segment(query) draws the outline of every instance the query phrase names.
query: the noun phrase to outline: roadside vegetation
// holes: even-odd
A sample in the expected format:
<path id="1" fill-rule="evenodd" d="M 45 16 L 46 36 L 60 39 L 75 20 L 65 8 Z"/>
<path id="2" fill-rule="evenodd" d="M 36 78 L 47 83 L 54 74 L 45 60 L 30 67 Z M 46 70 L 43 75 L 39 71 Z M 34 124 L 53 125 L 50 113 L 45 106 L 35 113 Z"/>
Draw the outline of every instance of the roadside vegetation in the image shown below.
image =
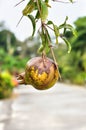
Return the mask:
<path id="1" fill-rule="evenodd" d="M 55 55 L 57 59 L 60 71 L 62 78 L 62 82 L 67 82 L 75 84 L 84 85 L 86 84 L 86 17 L 81 17 L 83 18 L 78 18 L 74 23 L 75 28 L 77 31 L 77 37 L 74 37 L 70 31 L 67 31 L 66 36 L 70 42 L 72 47 L 72 50 L 69 55 L 67 52 L 67 48 L 65 44 L 64 44 L 62 40 L 60 44 L 59 42 L 57 49 L 55 46 L 54 49 Z M 12 75 L 16 75 L 24 70 L 26 62 L 31 58 L 38 55 L 37 50 L 40 43 L 38 42 L 40 41 L 38 36 L 33 39 L 29 38 L 25 39 L 26 40 L 22 42 L 17 39 L 14 33 L 7 29 L 1 21 L 0 26 L 0 76 L 3 71 L 7 71 Z M 4 85 L 4 83 L 2 85 L 2 82 L 0 78 L 0 87 Z M 51 57 L 50 53 L 49 56 Z M 1 78 L 1 75 L 0 77 Z M 9 81 L 10 83 L 10 80 Z M 12 87 L 12 84 L 11 85 Z"/>

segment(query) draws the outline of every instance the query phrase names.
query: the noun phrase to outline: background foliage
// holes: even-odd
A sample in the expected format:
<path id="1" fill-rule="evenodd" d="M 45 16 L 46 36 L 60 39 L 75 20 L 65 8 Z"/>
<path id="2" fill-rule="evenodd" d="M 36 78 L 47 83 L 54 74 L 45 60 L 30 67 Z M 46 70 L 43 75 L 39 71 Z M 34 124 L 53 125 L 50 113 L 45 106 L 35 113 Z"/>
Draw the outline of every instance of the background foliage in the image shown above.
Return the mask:
<path id="1" fill-rule="evenodd" d="M 83 18 L 78 18 L 74 23 L 75 27 L 77 31 L 77 37 L 73 37 L 71 33 L 71 32 L 68 31 L 66 34 L 66 36 L 69 40 L 71 42 L 72 50 L 70 54 L 66 54 L 64 49 L 63 45 L 61 45 L 62 49 L 62 53 L 60 52 L 61 50 L 59 47 L 58 54 L 59 66 L 60 66 L 63 78 L 63 80 L 70 80 L 70 82 L 77 84 L 83 85 L 86 84 L 86 17 L 81 17 Z"/>
<path id="2" fill-rule="evenodd" d="M 71 44 L 72 48 L 72 50 L 70 54 L 67 53 L 67 47 L 63 42 L 63 41 L 60 42 L 57 47 L 54 47 L 55 56 L 56 56 L 59 66 L 62 77 L 62 81 L 66 82 L 70 82 L 75 84 L 84 85 L 86 84 L 86 17 L 84 17 L 77 19 L 74 23 L 75 27 L 77 31 L 77 37 L 74 37 L 70 31 L 67 31 L 65 35 L 67 37 Z M 31 58 L 38 55 L 37 50 L 39 46 L 40 43 L 39 36 L 35 37 L 34 39 L 28 38 L 24 41 L 22 42 L 17 39 L 14 33 L 9 30 L 1 23 L 0 26 L 0 71 L 5 70 L 7 70 L 12 73 L 19 73 L 24 70 L 26 62 Z M 53 41 L 54 41 L 54 37 L 52 36 Z M 47 54 L 50 56 L 51 58 L 51 54 Z"/>

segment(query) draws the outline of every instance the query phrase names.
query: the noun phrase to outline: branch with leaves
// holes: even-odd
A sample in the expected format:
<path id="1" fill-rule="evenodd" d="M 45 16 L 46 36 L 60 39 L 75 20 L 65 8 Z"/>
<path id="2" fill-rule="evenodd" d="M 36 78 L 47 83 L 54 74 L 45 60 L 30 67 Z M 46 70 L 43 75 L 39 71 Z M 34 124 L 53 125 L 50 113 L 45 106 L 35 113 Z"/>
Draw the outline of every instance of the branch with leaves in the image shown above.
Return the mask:
<path id="1" fill-rule="evenodd" d="M 39 52 L 43 55 L 45 55 L 50 52 L 52 53 L 52 56 L 54 60 L 55 64 L 57 64 L 56 59 L 54 54 L 53 49 L 52 39 L 49 32 L 49 28 L 54 33 L 56 41 L 56 44 L 58 44 L 58 38 L 60 37 L 67 45 L 68 49 L 68 53 L 70 53 L 71 49 L 71 45 L 65 36 L 66 30 L 68 30 L 72 31 L 72 32 L 76 37 L 76 32 L 74 28 L 69 24 L 67 23 L 68 17 L 66 17 L 64 22 L 62 23 L 64 24 L 59 25 L 59 26 L 54 23 L 53 21 L 49 20 L 48 19 L 48 8 L 51 8 L 51 5 L 49 4 L 49 0 L 29 0 L 29 1 L 24 9 L 23 8 L 22 14 L 23 14 L 20 20 L 17 25 L 18 25 L 23 17 L 24 16 L 26 16 L 31 20 L 33 28 L 32 37 L 34 36 L 36 29 L 37 22 L 40 21 L 40 27 L 38 31 L 41 41 L 41 44 L 38 50 L 38 52 Z M 72 3 L 75 1 L 71 0 L 66 1 L 56 0 L 52 0 L 55 2 L 70 3 L 70 2 Z M 22 2 L 26 0 L 23 0 L 16 5 L 16 6 Z M 34 14 L 32 13 L 35 12 Z M 64 33 L 59 33 L 62 32 Z"/>
<path id="2" fill-rule="evenodd" d="M 47 19 L 48 17 L 48 8 L 51 8 L 51 5 L 49 4 L 49 0 L 30 0 L 27 4 L 25 8 L 23 9 L 22 13 L 23 15 L 20 20 L 18 23 L 19 24 L 21 20 L 23 17 L 23 16 L 27 16 L 31 21 L 32 22 L 33 30 L 32 37 L 33 37 L 36 30 L 36 24 L 40 19 L 41 24 L 40 25 L 40 29 L 38 31 L 39 34 L 41 39 L 41 46 L 39 48 L 39 52 L 43 52 L 48 53 L 51 49 L 49 48 L 53 46 L 52 43 L 51 37 L 49 33 L 49 29 L 53 31 L 56 39 L 56 44 L 58 44 L 58 39 L 59 37 L 62 38 L 63 41 L 67 44 L 68 48 L 68 52 L 69 54 L 71 50 L 71 46 L 68 40 L 66 39 L 65 34 L 67 29 L 71 30 L 74 35 L 76 36 L 76 32 L 73 27 L 69 24 L 67 24 L 68 17 L 67 16 L 64 22 L 62 22 L 64 23 L 58 26 L 52 21 Z M 52 1 L 57 2 L 67 3 L 66 1 L 54 0 Z M 69 0 L 68 4 L 69 2 L 73 3 L 73 0 Z M 22 2 L 26 0 L 23 0 L 16 5 L 16 6 Z M 63 30 L 63 33 L 60 34 L 60 30 Z M 35 10 L 35 16 L 32 14 Z"/>

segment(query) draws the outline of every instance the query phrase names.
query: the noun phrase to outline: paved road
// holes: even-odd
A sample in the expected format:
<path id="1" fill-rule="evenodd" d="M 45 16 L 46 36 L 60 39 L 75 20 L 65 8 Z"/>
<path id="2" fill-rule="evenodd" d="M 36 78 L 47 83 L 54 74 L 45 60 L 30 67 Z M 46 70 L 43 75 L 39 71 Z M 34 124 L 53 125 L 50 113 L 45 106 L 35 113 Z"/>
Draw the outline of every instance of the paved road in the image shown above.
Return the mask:
<path id="1" fill-rule="evenodd" d="M 26 87 L 24 86 L 20 87 L 13 92 L 18 93 L 18 96 L 15 98 L 9 101 L 6 101 L 9 107 L 11 103 L 11 107 L 9 109 L 9 116 L 6 118 L 2 118 L 0 122 L 0 130 L 86 130 L 86 89 L 79 87 L 75 87 L 73 86 L 69 87 L 69 85 L 60 84 L 58 83 L 52 88 L 48 90 L 44 91 L 39 91 L 31 87 Z M 4 109 L 7 110 L 6 106 L 2 111 L 4 111 L 3 113 L 5 112 Z"/>

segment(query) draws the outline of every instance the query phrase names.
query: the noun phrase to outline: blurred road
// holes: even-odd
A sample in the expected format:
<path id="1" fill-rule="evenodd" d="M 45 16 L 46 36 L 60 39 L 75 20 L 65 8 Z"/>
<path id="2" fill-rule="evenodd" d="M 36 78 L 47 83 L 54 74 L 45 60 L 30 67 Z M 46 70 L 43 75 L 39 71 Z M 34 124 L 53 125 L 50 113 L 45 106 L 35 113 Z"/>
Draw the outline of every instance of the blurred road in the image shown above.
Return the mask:
<path id="1" fill-rule="evenodd" d="M 11 105 L 10 110 L 8 118 L 5 118 L 1 119 L 0 117 L 0 130 L 86 130 L 86 89 L 84 88 L 71 86 L 58 83 L 52 88 L 48 90 L 44 91 L 39 91 L 30 86 L 22 86 L 14 90 L 14 93 L 17 93 L 18 95 L 17 97 L 11 100 L 10 99 L 10 103 L 8 102 L 9 106 L 11 102 Z M 4 114 L 4 110 L 2 110 L 2 114 Z"/>

